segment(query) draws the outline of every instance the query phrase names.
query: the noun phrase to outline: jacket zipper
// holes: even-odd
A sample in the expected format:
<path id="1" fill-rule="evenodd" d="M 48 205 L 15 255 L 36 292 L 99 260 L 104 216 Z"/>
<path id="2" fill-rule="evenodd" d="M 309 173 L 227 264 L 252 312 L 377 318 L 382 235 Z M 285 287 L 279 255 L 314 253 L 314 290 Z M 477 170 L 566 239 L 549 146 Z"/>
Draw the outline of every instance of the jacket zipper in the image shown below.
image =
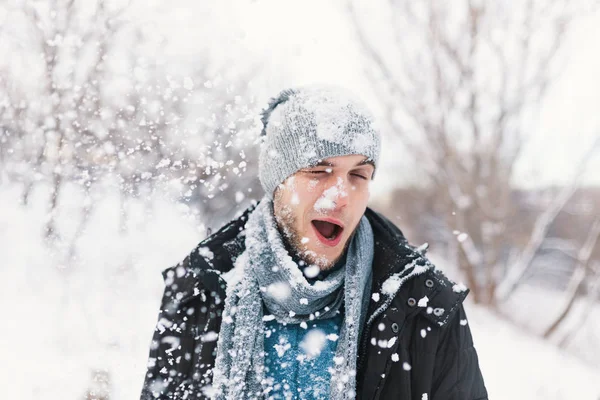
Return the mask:
<path id="1" fill-rule="evenodd" d="M 359 359 L 359 363 L 357 367 L 357 371 L 361 371 L 363 366 L 366 355 L 368 342 L 368 338 L 367 337 L 374 323 L 376 317 L 378 317 L 382 313 L 388 309 L 386 308 L 382 309 L 380 313 L 376 315 L 374 312 L 371 316 L 367 316 L 366 321 L 372 320 L 372 322 L 367 324 L 364 331 L 361 339 Z M 389 272 L 384 278 L 379 281 L 377 287 L 380 288 L 382 283 L 390 277 L 393 273 Z M 377 312 L 377 309 L 374 311 Z"/>
<path id="2" fill-rule="evenodd" d="M 367 324 L 363 333 L 361 340 L 360 348 L 359 361 L 357 368 L 357 375 L 359 370 L 360 372 L 364 364 L 366 355 L 368 343 L 368 339 L 367 337 L 377 317 L 387 310 L 387 308 L 383 309 L 379 309 L 381 312 L 377 313 L 378 308 L 371 316 L 367 316 L 366 320 L 368 321 L 371 320 L 372 322 Z M 383 283 L 398 271 L 391 269 L 384 277 L 379 280 L 377 287 L 381 288 Z M 410 255 L 406 258 L 410 259 Z"/>
<path id="3" fill-rule="evenodd" d="M 384 377 L 381 378 L 373 396 L 373 400 L 378 400 L 381 394 L 384 385 L 383 384 L 384 380 L 387 378 L 387 374 L 389 370 L 390 363 L 389 358 L 385 364 Z M 406 325 L 406 320 L 404 320 L 397 334 L 399 338 L 400 337 Z M 400 344 L 400 340 L 398 339 L 396 343 L 396 349 Z"/>

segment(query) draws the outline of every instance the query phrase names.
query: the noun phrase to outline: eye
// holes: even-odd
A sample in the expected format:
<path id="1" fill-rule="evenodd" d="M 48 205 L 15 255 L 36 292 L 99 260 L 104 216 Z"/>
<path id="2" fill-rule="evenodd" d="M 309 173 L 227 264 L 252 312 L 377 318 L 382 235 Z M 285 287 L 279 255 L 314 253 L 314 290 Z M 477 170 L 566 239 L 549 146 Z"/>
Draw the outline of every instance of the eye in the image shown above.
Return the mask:
<path id="1" fill-rule="evenodd" d="M 364 180 L 368 180 L 368 177 L 365 176 L 361 174 L 355 173 L 350 174 L 352 175 L 359 178 Z"/>

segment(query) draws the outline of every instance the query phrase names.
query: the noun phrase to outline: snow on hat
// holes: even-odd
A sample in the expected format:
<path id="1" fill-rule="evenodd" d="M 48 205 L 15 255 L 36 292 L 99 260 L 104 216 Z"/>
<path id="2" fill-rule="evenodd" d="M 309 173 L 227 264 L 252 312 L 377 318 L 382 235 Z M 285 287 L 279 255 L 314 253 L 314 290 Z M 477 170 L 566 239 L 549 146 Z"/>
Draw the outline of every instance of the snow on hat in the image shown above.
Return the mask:
<path id="1" fill-rule="evenodd" d="M 315 165 L 321 160 L 331 157 L 358 154 L 366 156 L 377 165 L 381 144 L 380 134 L 374 125 L 374 120 L 367 108 L 351 93 L 339 87 L 318 85 L 283 90 L 276 98 L 271 99 L 267 107 L 262 113 L 263 128 L 262 132 L 263 138 L 259 159 L 259 179 L 266 194 L 271 198 L 277 186 L 300 169 Z"/>

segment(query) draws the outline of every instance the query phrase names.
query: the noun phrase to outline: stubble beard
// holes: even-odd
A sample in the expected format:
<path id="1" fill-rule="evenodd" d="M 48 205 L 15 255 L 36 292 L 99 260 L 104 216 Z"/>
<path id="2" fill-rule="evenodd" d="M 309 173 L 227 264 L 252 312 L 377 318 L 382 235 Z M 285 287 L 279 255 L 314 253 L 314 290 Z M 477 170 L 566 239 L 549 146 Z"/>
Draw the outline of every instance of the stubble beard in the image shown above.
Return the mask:
<path id="1" fill-rule="evenodd" d="M 348 245 L 349 239 L 344 245 L 344 249 L 336 259 L 331 260 L 326 257 L 319 255 L 313 251 L 308 249 L 306 245 L 302 243 L 302 238 L 300 234 L 294 227 L 298 226 L 297 219 L 290 206 L 287 205 L 281 206 L 274 205 L 274 211 L 275 219 L 277 223 L 280 233 L 282 233 L 283 238 L 295 252 L 298 257 L 308 265 L 316 265 L 322 271 L 332 268 L 345 252 Z"/>

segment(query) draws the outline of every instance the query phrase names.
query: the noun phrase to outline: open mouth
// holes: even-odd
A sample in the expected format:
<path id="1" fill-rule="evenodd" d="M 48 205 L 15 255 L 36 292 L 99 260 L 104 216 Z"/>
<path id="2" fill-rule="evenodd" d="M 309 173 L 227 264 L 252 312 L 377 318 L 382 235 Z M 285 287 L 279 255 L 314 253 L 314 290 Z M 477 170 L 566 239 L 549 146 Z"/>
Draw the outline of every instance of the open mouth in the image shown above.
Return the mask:
<path id="1" fill-rule="evenodd" d="M 331 220 L 313 220 L 311 221 L 319 240 L 323 243 L 329 246 L 334 246 L 338 244 L 341 238 L 344 227 L 339 223 L 335 222 Z"/>

